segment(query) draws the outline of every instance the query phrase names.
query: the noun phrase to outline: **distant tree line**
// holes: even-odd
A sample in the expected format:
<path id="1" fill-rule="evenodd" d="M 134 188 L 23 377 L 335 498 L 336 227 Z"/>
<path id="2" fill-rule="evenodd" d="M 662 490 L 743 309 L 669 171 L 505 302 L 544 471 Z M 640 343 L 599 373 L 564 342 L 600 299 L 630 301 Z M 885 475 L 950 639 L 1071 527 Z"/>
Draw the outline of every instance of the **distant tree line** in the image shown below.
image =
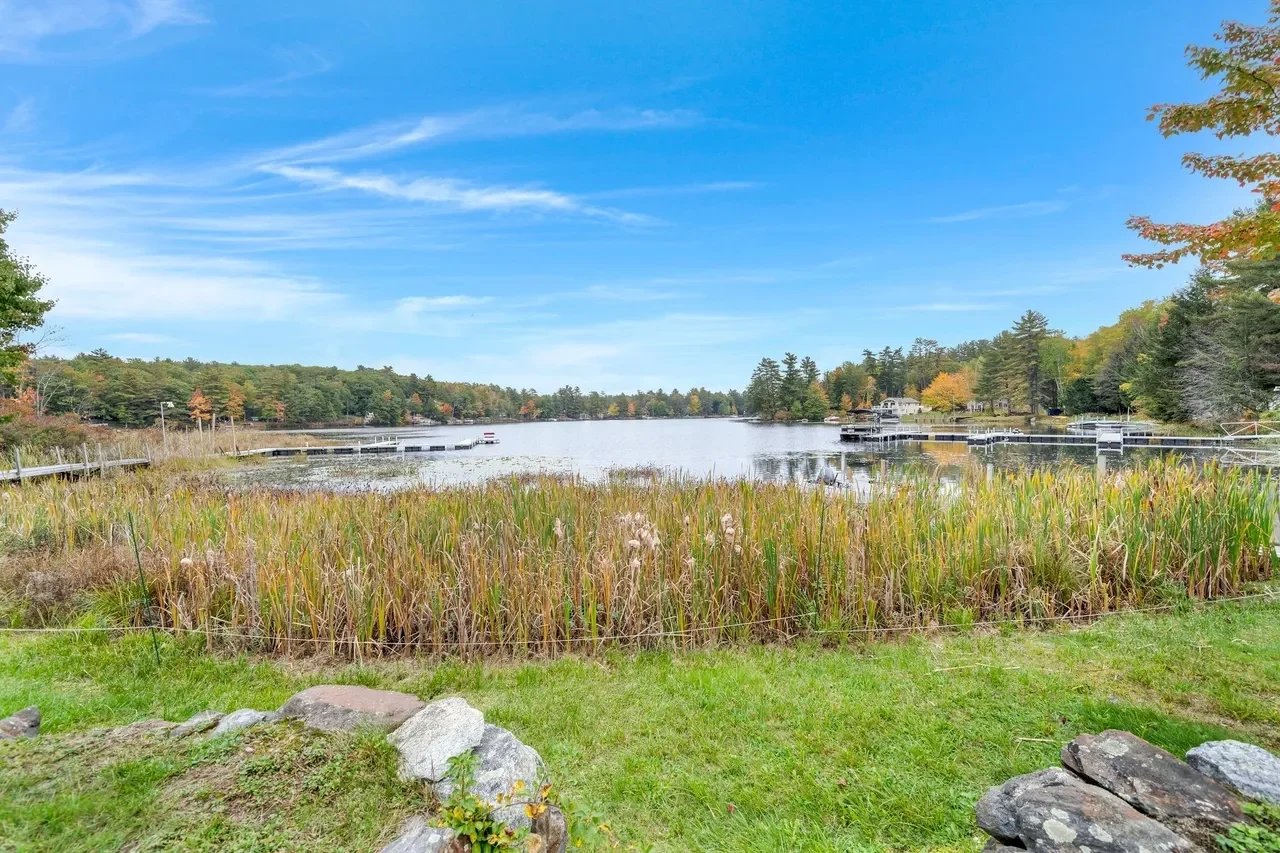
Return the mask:
<path id="1" fill-rule="evenodd" d="M 737 414 L 744 402 L 738 392 L 715 392 L 704 388 L 640 391 L 630 394 L 585 393 L 568 385 L 551 394 L 487 384 L 437 381 L 431 377 L 396 373 L 391 367 L 343 369 L 295 365 L 269 366 L 167 359 L 122 359 L 99 349 L 70 358 L 37 358 L 29 360 L 0 395 L 22 396 L 38 416 L 73 414 L 89 421 L 125 426 L 143 426 L 158 421 L 161 403 L 175 403 L 166 416 L 178 422 L 207 423 L 214 417 L 292 425 L 361 422 L 395 426 L 419 417 L 433 420 L 676 417 L 705 417 Z"/>
<path id="2" fill-rule="evenodd" d="M 1200 269 L 1186 287 L 1164 301 L 1150 301 L 1122 313 L 1117 322 L 1076 339 L 1051 329 L 1045 315 L 1030 310 L 995 337 L 942 347 L 935 339 L 916 338 L 908 349 L 886 347 L 877 352 L 863 349 L 861 361 L 847 361 L 820 374 L 812 359 L 787 354 L 780 363 L 767 356 L 758 363 L 744 393 L 746 412 L 769 420 L 820 419 L 830 413 L 872 406 L 888 397 L 912 397 L 943 413 L 969 408 L 998 412 L 1097 414 L 1137 413 L 1165 421 L 1212 423 L 1262 415 L 1273 416 L 1280 380 L 1280 260 L 1230 262 L 1217 269 Z"/>

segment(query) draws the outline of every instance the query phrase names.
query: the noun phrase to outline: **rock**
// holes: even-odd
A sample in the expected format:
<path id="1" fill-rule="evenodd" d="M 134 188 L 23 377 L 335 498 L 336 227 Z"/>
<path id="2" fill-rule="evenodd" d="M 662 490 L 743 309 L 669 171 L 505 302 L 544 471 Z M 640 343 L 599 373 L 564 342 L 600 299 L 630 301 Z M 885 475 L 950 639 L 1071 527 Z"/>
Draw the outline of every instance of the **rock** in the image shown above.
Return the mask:
<path id="1" fill-rule="evenodd" d="M 215 726 L 223 717 L 222 713 L 210 710 L 206 710 L 197 713 L 184 722 L 175 727 L 169 734 L 175 739 L 201 733 Z"/>
<path id="2" fill-rule="evenodd" d="M 542 840 L 541 853 L 564 853 L 568 846 L 568 831 L 566 818 L 562 811 L 554 806 L 549 806 L 546 811 L 533 821 L 532 828 L 534 834 Z"/>
<path id="3" fill-rule="evenodd" d="M 1244 819 L 1238 798 L 1224 787 L 1169 753 L 1128 732 L 1109 730 L 1097 735 L 1080 735 L 1062 749 L 1062 764 L 1077 774 L 1118 796 L 1140 811 L 1208 849 L 1215 848 L 1215 837 Z"/>
<path id="4" fill-rule="evenodd" d="M 1280 805 L 1280 758 L 1260 747 L 1232 740 L 1207 742 L 1187 752 L 1187 761 L 1190 766 L 1220 783 L 1252 799 Z"/>
<path id="5" fill-rule="evenodd" d="M 413 715 L 389 735 L 388 739 L 401 755 L 401 773 L 404 777 L 439 782 L 447 776 L 449 759 L 475 748 L 481 743 L 485 728 L 483 714 L 461 698 L 453 697 L 432 702 Z"/>
<path id="6" fill-rule="evenodd" d="M 536 794 L 545 767 L 538 753 L 515 737 L 511 732 L 498 726 L 485 724 L 480 742 L 474 751 L 477 761 L 471 792 L 494 808 L 496 818 L 505 824 L 518 829 L 530 828 L 530 820 L 524 811 L 524 803 Z M 455 787 L 452 779 L 447 777 L 434 786 L 437 796 L 444 800 L 451 795 Z M 498 799 L 504 795 L 513 796 L 518 803 L 501 804 Z M 523 793 L 515 792 L 517 783 L 523 783 Z"/>
<path id="7" fill-rule="evenodd" d="M 326 731 L 349 731 L 364 725 L 371 725 L 390 731 L 426 706 L 418 697 L 400 692 L 371 689 L 363 686 L 321 685 L 304 690 L 290 698 L 279 711 L 284 717 L 300 719 L 308 727 Z"/>
<path id="8" fill-rule="evenodd" d="M 37 706 L 29 706 L 6 718 L 0 720 L 0 740 L 26 738 L 35 738 L 39 733 L 41 722 L 41 714 Z"/>
<path id="9" fill-rule="evenodd" d="M 1019 839 L 1016 805 L 1017 799 L 1032 789 L 1085 784 L 1061 768 L 1051 768 L 1010 779 L 1002 785 L 989 789 L 974 807 L 978 826 L 1000 842 L 1013 843 Z"/>
<path id="10" fill-rule="evenodd" d="M 1096 786 L 1090 785 L 1057 767 L 1012 779 L 986 793 L 976 808 L 979 825 L 995 837 L 996 843 L 989 848 L 997 851 L 1003 846 L 1041 851 L 1079 851 L 1087 848 L 1092 853 L 1133 853 L 1146 850 L 1150 853 L 1189 853 L 1200 850 L 1195 844 L 1140 813 L 1118 797 Z"/>
<path id="11" fill-rule="evenodd" d="M 382 848 L 381 853 L 451 853 L 462 850 L 462 845 L 456 842 L 457 836 L 453 830 L 430 826 L 424 818 L 415 815 L 404 822 L 398 836 Z"/>
<path id="12" fill-rule="evenodd" d="M 240 709 L 222 717 L 210 733 L 210 737 L 218 737 L 238 732 L 257 724 L 275 722 L 282 718 L 275 712 L 265 712 L 252 709 Z"/>

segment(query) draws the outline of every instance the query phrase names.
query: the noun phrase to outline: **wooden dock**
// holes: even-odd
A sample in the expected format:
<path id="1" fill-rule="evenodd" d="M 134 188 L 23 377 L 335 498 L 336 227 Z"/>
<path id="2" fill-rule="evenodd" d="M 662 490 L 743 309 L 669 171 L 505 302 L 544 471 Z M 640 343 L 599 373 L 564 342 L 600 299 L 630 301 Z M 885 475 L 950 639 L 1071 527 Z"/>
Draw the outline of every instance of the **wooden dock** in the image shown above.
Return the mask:
<path id="1" fill-rule="evenodd" d="M 1261 435 L 1190 436 L 1140 435 L 1105 432 L 1094 434 L 1032 434 L 999 430 L 975 433 L 961 432 L 937 432 L 897 430 L 860 434 L 853 440 L 858 443 L 885 445 L 908 442 L 947 442 L 964 443 L 972 447 L 989 447 L 999 444 L 1065 445 L 1092 446 L 1107 449 L 1134 447 L 1193 448 L 1219 448 L 1236 446 L 1240 443 L 1266 437 Z"/>
<path id="2" fill-rule="evenodd" d="M 413 444 L 388 441 L 350 445 L 324 445 L 296 447 L 262 448 L 228 453 L 227 455 L 239 458 L 253 456 L 276 457 L 307 456 L 348 456 L 410 454 L 463 450 L 471 450 L 483 441 L 477 438 L 458 442 L 433 444 L 417 443 Z"/>
<path id="3" fill-rule="evenodd" d="M 84 463 L 71 463 L 26 467 L 10 470 L 0 470 L 0 483 L 25 482 L 32 480 L 52 477 L 71 478 L 89 476 L 102 473 L 106 470 L 128 470 L 150 466 L 150 460 L 143 458 L 133 458 Z"/>

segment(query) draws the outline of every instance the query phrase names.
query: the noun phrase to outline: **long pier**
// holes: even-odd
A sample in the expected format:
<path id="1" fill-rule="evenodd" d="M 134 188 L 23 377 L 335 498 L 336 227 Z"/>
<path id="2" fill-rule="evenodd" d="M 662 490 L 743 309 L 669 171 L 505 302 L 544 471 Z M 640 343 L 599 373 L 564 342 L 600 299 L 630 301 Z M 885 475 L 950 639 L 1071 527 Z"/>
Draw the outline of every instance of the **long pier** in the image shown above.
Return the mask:
<path id="1" fill-rule="evenodd" d="M 71 478 L 88 476 L 112 469 L 134 469 L 150 466 L 150 460 L 143 458 L 130 458 L 83 463 L 71 463 L 26 467 L 9 470 L 0 470 L 0 482 L 26 482 L 32 480 L 53 477 Z"/>
<path id="2" fill-rule="evenodd" d="M 1245 441 L 1252 441 L 1267 436 L 1252 434 L 1220 436 L 1189 436 L 1135 435 L 1118 432 L 1103 432 L 1095 434 L 1031 434 L 1000 430 L 976 433 L 898 430 L 875 433 L 861 433 L 851 440 L 857 443 L 885 445 L 906 442 L 954 442 L 976 447 L 988 447 L 999 444 L 1069 445 L 1093 446 L 1103 449 L 1122 449 L 1126 447 L 1154 447 L 1185 448 L 1230 447 Z"/>
<path id="3" fill-rule="evenodd" d="M 389 441 L 348 445 L 323 445 L 294 447 L 261 448 L 227 453 L 228 456 L 239 458 L 253 456 L 276 457 L 305 456 L 356 456 L 373 454 L 384 455 L 403 453 L 420 453 L 465 450 L 470 450 L 485 441 L 477 438 L 458 442 L 431 444 L 402 444 L 396 441 Z"/>

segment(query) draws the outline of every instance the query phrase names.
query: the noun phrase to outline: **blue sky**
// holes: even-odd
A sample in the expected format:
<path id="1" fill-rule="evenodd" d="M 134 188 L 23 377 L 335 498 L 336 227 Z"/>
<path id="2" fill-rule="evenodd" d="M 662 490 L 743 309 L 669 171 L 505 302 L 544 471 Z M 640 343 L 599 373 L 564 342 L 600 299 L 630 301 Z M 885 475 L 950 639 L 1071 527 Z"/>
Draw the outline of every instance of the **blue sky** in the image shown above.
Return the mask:
<path id="1" fill-rule="evenodd" d="M 1223 17 L 1261 21 L 1264 0 L 736 2 L 228 2 L 195 0 L 0 0 L 0 207 L 20 212 L 9 238 L 49 276 L 66 353 L 104 347 L 119 355 L 372 366 L 549 390 L 566 383 L 615 392 L 647 387 L 741 387 L 761 354 L 810 353 L 824 366 L 921 335 L 949 343 L 994 334 L 1032 306 L 1069 334 L 1084 334 L 1131 305 L 1175 290 L 1193 270 L 1132 271 L 1118 257 L 1142 245 L 1122 224 L 1129 214 L 1205 222 L 1248 200 L 1238 189 L 1187 175 L 1177 161 L 1185 149 L 1232 150 L 1211 139 L 1162 139 L 1144 115 L 1150 103 L 1201 98 L 1211 90 L 1184 66 L 1183 47 L 1208 41 Z"/>

